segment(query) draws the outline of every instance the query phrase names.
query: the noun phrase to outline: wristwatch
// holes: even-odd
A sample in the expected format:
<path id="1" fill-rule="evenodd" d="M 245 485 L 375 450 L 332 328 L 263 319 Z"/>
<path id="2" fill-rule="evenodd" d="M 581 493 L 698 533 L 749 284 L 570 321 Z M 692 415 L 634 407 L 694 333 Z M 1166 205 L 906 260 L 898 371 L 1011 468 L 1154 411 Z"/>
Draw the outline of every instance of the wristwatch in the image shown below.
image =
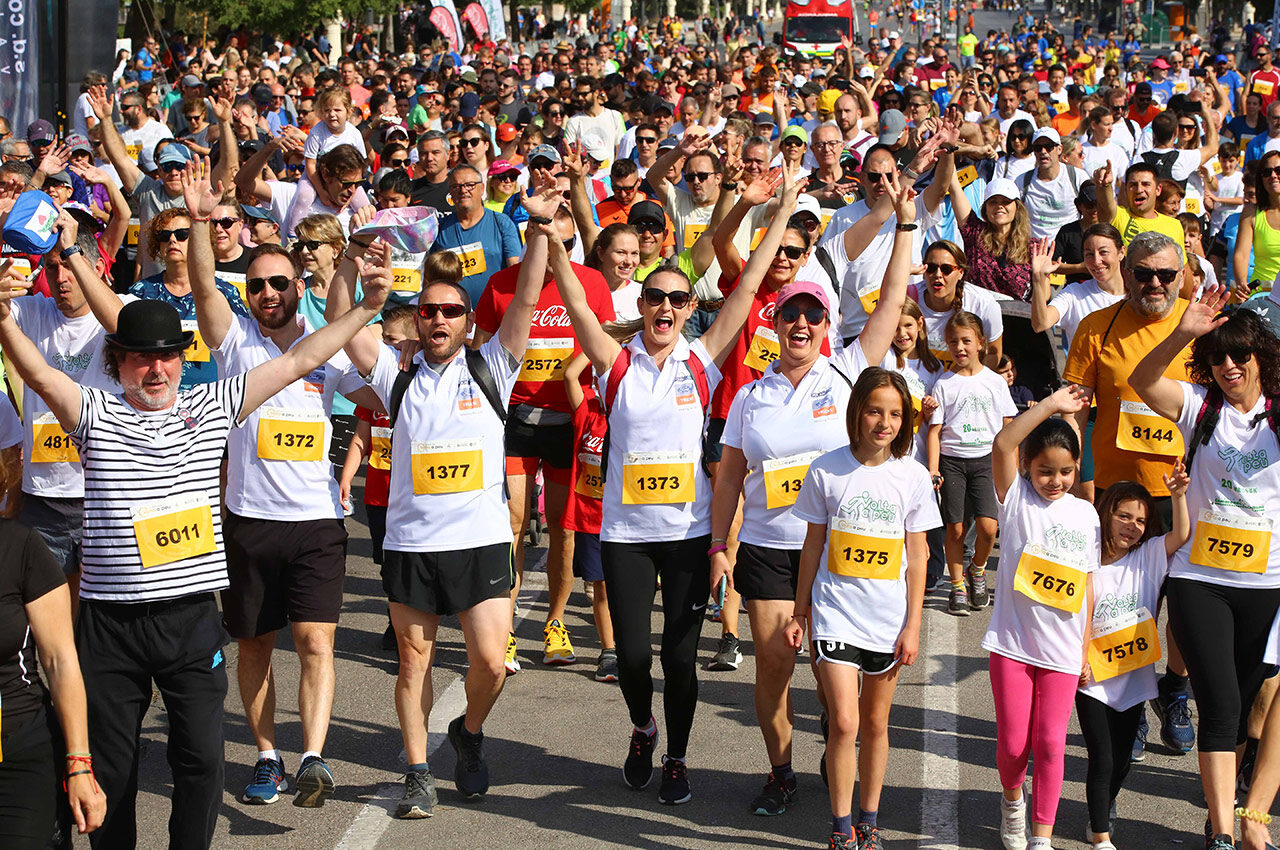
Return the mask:
<path id="1" fill-rule="evenodd" d="M 914 222 L 907 223 L 898 223 L 895 230 L 904 232 L 909 231 L 915 231 L 918 227 L 918 223 Z"/>
<path id="2" fill-rule="evenodd" d="M 71 256 L 83 253 L 81 248 L 77 245 L 72 245 L 60 251 L 60 256 L 63 261 L 69 260 Z"/>

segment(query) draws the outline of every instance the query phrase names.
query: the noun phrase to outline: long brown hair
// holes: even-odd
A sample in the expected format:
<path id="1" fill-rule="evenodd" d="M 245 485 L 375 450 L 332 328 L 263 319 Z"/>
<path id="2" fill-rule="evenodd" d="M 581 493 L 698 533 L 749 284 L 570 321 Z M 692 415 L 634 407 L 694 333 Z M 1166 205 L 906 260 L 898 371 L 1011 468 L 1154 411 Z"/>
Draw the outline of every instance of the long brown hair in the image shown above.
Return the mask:
<path id="1" fill-rule="evenodd" d="M 1096 505 L 1101 525 L 1101 547 L 1104 554 L 1115 554 L 1113 538 L 1111 532 L 1110 520 L 1122 502 L 1133 500 L 1141 502 L 1146 508 L 1145 528 L 1142 535 L 1132 548 L 1136 549 L 1152 537 L 1163 533 L 1162 521 L 1153 498 L 1147 489 L 1140 484 L 1130 481 L 1120 481 L 1107 488 Z"/>
<path id="2" fill-rule="evenodd" d="M 1026 264 L 1030 262 L 1030 245 L 1032 234 L 1029 212 L 1020 199 L 1015 199 L 1015 212 L 1012 226 L 1007 235 L 1001 237 L 987 221 L 983 220 L 978 242 L 983 249 L 996 258 L 1003 257 L 1009 262 L 1015 264 Z"/>
<path id="3" fill-rule="evenodd" d="M 858 449 L 858 435 L 860 420 L 872 394 L 876 389 L 886 386 L 893 388 L 899 395 L 902 406 L 902 423 L 890 446 L 891 457 L 901 458 L 911 450 L 914 439 L 914 430 L 911 426 L 914 407 L 909 389 L 902 375 L 879 367 L 869 367 L 861 373 L 853 388 L 846 413 L 846 427 L 852 449 Z"/>
<path id="4" fill-rule="evenodd" d="M 915 319 L 919 325 L 920 329 L 911 355 L 916 359 L 930 372 L 937 372 L 941 367 L 941 363 L 928 347 L 927 330 L 926 321 L 917 303 L 909 298 L 904 301 L 901 313 Z M 898 369 L 906 368 L 907 355 L 894 348 Z"/>

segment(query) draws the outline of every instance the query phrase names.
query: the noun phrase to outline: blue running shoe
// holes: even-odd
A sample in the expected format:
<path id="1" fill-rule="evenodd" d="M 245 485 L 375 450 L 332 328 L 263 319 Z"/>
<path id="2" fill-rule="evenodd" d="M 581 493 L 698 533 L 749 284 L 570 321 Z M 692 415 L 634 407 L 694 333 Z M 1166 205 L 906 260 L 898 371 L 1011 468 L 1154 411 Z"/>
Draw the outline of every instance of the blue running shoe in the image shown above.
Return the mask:
<path id="1" fill-rule="evenodd" d="M 273 803 L 279 798 L 279 792 L 288 790 L 288 782 L 282 761 L 273 759 L 259 759 L 255 765 L 253 779 L 246 787 L 242 796 L 242 802 L 253 805 L 264 805 Z"/>
<path id="2" fill-rule="evenodd" d="M 335 785 L 332 773 L 323 759 L 318 756 L 309 756 L 302 762 L 296 777 L 296 792 L 293 802 L 297 807 L 317 808 L 322 807 L 324 803 L 333 793 Z"/>
<path id="3" fill-rule="evenodd" d="M 1161 720 L 1161 739 L 1164 744 L 1178 754 L 1185 754 L 1195 746 L 1195 734 L 1189 707 L 1189 697 L 1184 694 L 1176 694 L 1168 698 L 1166 705 L 1157 709 Z M 1154 704 L 1159 705 L 1159 700 L 1152 700 Z"/>
<path id="4" fill-rule="evenodd" d="M 1144 709 L 1141 715 L 1134 741 L 1133 740 L 1131 755 L 1131 762 L 1135 763 L 1143 761 L 1145 757 L 1146 740 L 1149 730 L 1145 709 Z"/>

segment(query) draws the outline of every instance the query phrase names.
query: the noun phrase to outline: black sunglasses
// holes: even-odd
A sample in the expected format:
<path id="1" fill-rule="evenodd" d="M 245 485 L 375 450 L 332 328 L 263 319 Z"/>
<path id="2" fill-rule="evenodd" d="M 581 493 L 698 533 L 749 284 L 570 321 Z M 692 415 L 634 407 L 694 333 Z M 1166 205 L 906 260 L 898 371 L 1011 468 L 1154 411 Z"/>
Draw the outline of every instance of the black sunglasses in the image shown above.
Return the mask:
<path id="1" fill-rule="evenodd" d="M 155 231 L 156 238 L 161 243 L 167 243 L 171 238 L 175 238 L 180 242 L 188 241 L 190 230 L 189 228 L 179 228 L 170 230 L 166 229 L 159 229 Z"/>
<path id="2" fill-rule="evenodd" d="M 634 223 L 633 226 L 638 231 L 654 235 L 662 235 L 665 231 L 665 224 L 648 220 L 645 220 Z"/>
<path id="3" fill-rule="evenodd" d="M 925 265 L 926 272 L 932 274 L 940 272 L 944 275 L 950 275 L 959 267 L 951 264 L 927 263 Z"/>
<path id="4" fill-rule="evenodd" d="M 654 144 L 659 140 L 655 137 L 644 137 L 636 136 L 636 144 Z"/>
<path id="5" fill-rule="evenodd" d="M 686 182 L 704 182 L 710 179 L 714 172 L 687 172 L 683 174 Z"/>
<path id="6" fill-rule="evenodd" d="M 215 226 L 220 227 L 225 230 L 229 230 L 236 224 L 242 221 L 241 219 L 236 217 L 223 217 L 223 218 L 210 219 L 210 223 Z"/>
<path id="7" fill-rule="evenodd" d="M 264 291 L 268 283 L 275 292 L 284 292 L 292 285 L 293 279 L 286 275 L 276 275 L 268 277 L 247 278 L 246 283 L 246 293 L 253 295 L 257 295 Z"/>
<path id="8" fill-rule="evenodd" d="M 1231 348 L 1224 350 L 1211 353 L 1208 358 L 1211 366 L 1221 366 L 1224 362 L 1226 357 L 1230 357 L 1234 364 L 1239 365 L 1247 363 L 1253 356 L 1252 350 L 1245 348 Z"/>
<path id="9" fill-rule="evenodd" d="M 424 319 L 431 320 L 435 318 L 438 312 L 447 319 L 457 319 L 467 314 L 467 309 L 464 305 L 455 303 L 423 303 L 418 305 L 417 312 L 418 316 Z"/>
<path id="10" fill-rule="evenodd" d="M 476 138 L 466 138 L 461 140 L 464 146 L 471 147 L 479 145 L 483 143 L 484 139 L 480 138 Z"/>
<path id="11" fill-rule="evenodd" d="M 319 240 L 296 240 L 293 246 L 297 249 L 305 249 L 313 253 L 321 246 L 329 243 Z"/>
<path id="12" fill-rule="evenodd" d="M 654 287 L 646 287 L 642 289 L 642 297 L 646 304 L 653 307 L 661 306 L 664 300 L 669 300 L 673 308 L 681 309 L 688 305 L 692 298 L 692 293 L 680 290 L 674 291 L 667 291 Z"/>
<path id="13" fill-rule="evenodd" d="M 1280 176 L 1280 166 L 1274 166 L 1259 169 L 1260 174 L 1264 177 L 1271 177 Z"/>
<path id="14" fill-rule="evenodd" d="M 891 174 L 890 172 L 869 172 L 863 172 L 863 177 L 868 180 L 872 184 L 877 184 L 883 180 L 887 180 Z"/>
<path id="15" fill-rule="evenodd" d="M 1170 284 L 1174 282 L 1178 275 L 1179 269 L 1155 269 L 1140 267 L 1136 267 L 1132 269 L 1133 277 L 1140 283 L 1149 283 L 1157 276 L 1162 284 Z"/>
<path id="16" fill-rule="evenodd" d="M 787 303 L 778 311 L 777 315 L 782 321 L 790 323 L 796 322 L 803 313 L 807 322 L 812 325 L 818 324 L 827 318 L 827 310 L 820 306 L 802 310 L 797 304 Z"/>
<path id="17" fill-rule="evenodd" d="M 794 261 L 800 259 L 804 254 L 806 249 L 800 246 L 780 246 L 777 252 L 776 257 L 784 254 L 790 259 Z"/>
<path id="18" fill-rule="evenodd" d="M 340 184 L 343 190 L 350 189 L 362 185 L 364 181 L 364 177 L 354 180 L 339 180 Z"/>
<path id="19" fill-rule="evenodd" d="M 165 173 L 182 170 L 186 167 L 186 162 L 167 162 L 165 163 L 159 164 L 159 170 Z"/>

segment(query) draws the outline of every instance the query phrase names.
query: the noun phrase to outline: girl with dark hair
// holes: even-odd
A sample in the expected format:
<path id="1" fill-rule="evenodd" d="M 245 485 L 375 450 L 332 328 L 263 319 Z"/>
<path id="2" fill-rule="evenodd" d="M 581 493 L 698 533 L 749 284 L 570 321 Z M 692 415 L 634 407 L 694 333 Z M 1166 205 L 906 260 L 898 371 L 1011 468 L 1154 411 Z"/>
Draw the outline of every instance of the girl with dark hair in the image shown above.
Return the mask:
<path id="1" fill-rule="evenodd" d="M 990 676 L 996 715 L 997 764 L 1002 790 L 1000 837 L 1006 850 L 1049 850 L 1062 785 L 1067 727 L 1076 690 L 1086 679 L 1085 651 L 1094 605 L 1092 582 L 1100 560 L 1100 523 L 1092 505 L 1069 494 L 1075 481 L 1080 455 L 1079 439 L 1073 427 L 1064 420 L 1087 407 L 1085 392 L 1075 385 L 1062 388 L 1006 425 L 995 438 L 992 455 L 993 475 L 1002 535 L 994 612 L 981 646 L 990 652 Z M 1029 755 L 1034 755 L 1031 843 L 1026 838 L 1027 809 L 1023 787 Z"/>
<path id="2" fill-rule="evenodd" d="M 1233 281 L 1238 286 L 1258 280 L 1264 289 L 1269 289 L 1280 270 L 1280 151 L 1268 151 L 1259 160 L 1255 181 L 1255 201 L 1251 204 L 1246 202 L 1241 212 L 1233 256 Z M 1249 270 L 1251 258 L 1254 266 Z"/>
<path id="3" fill-rule="evenodd" d="M 1030 120 L 1020 119 L 1012 122 L 1006 135 L 1004 150 L 1005 154 L 1000 158 L 995 168 L 994 177 L 1015 180 L 1022 174 L 1035 168 L 1036 161 L 1031 149 L 1031 141 L 1035 129 Z"/>
<path id="4" fill-rule="evenodd" d="M 640 244 L 636 228 L 624 222 L 617 222 L 600 230 L 585 258 L 584 265 L 599 270 L 611 292 L 615 315 L 618 321 L 632 321 L 640 318 L 637 304 L 642 287 L 634 278 L 641 261 Z"/>
<path id="5" fill-rule="evenodd" d="M 945 338 L 944 329 L 951 316 L 958 311 L 966 311 L 977 315 L 983 322 L 986 341 L 986 362 L 990 365 L 997 363 L 1002 353 L 1003 319 L 998 303 L 990 292 L 980 287 L 965 285 L 970 269 L 965 251 L 954 243 L 946 240 L 937 240 L 929 245 L 924 252 L 924 282 L 912 287 L 908 294 L 917 302 L 928 330 L 928 348 L 945 367 L 950 368 L 953 363 Z"/>
<path id="6" fill-rule="evenodd" d="M 900 665 L 912 665 L 918 656 L 927 554 L 925 532 L 940 523 L 927 472 L 919 462 L 909 458 L 911 395 L 902 375 L 872 366 L 863 372 L 852 389 L 847 416 L 849 446 L 829 452 L 811 463 L 792 513 L 808 524 L 800 562 L 793 616 L 784 633 L 791 647 L 799 650 L 808 627 L 815 667 L 829 720 L 827 772 L 833 822 L 829 848 L 881 847 L 877 817 L 889 747 L 888 721 Z M 851 812 L 855 777 L 858 781 L 860 809 L 855 826 Z"/>

